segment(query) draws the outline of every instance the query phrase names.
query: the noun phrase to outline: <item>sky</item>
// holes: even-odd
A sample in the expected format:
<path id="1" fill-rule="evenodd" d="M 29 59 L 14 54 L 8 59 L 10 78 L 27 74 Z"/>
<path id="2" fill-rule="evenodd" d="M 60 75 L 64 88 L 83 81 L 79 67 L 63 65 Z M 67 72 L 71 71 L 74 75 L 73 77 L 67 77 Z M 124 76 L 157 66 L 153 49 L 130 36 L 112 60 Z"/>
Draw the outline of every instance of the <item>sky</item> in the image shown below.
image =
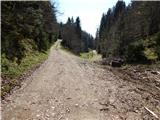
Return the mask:
<path id="1" fill-rule="evenodd" d="M 58 23 L 59 22 L 67 23 L 66 22 L 68 18 L 68 17 L 72 17 L 72 15 L 75 20 L 77 16 L 79 16 L 81 21 L 81 26 L 82 30 L 84 30 L 89 33 L 93 36 L 95 37 L 95 35 L 96 31 L 99 26 L 102 14 L 107 12 L 108 9 L 113 7 L 116 4 L 117 0 L 55 0 L 56 4 L 56 6 L 59 12 L 63 14 L 57 14 Z M 126 4 L 126 6 L 129 2 L 130 4 L 130 0 L 124 0 Z"/>

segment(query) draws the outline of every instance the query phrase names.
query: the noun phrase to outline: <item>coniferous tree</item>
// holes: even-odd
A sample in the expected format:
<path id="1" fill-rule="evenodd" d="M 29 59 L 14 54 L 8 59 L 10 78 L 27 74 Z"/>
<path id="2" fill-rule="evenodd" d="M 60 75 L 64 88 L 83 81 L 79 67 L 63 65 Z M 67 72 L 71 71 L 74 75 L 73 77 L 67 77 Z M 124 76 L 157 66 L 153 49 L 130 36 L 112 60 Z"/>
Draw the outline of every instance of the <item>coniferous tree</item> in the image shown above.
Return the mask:
<path id="1" fill-rule="evenodd" d="M 6 54 L 4 55 L 10 60 L 18 59 L 16 61 L 20 64 L 21 59 L 27 54 L 31 51 L 37 50 L 38 52 L 46 51 L 55 40 L 56 35 L 58 31 L 58 26 L 55 14 L 56 11 L 54 5 L 53 5 L 48 1 L 41 1 L 37 2 L 31 1 L 4 1 L 0 3 L 2 4 L 1 5 L 2 12 L 1 17 L 2 15 L 1 20 L 2 29 L 1 27 L 2 33 L 2 54 Z M 26 47 L 26 43 L 32 46 L 32 50 L 28 50 L 30 49 Z"/>
<path id="2" fill-rule="evenodd" d="M 89 48 L 92 49 L 94 48 L 94 38 L 89 34 L 81 29 L 80 19 L 78 16 L 75 21 L 75 23 L 73 17 L 71 18 L 69 17 L 65 25 L 64 23 L 62 26 L 61 34 L 62 32 L 62 40 L 63 38 L 62 44 L 63 46 L 68 48 L 74 52 L 75 54 L 79 54 L 81 52 L 87 52 Z"/>
<path id="3" fill-rule="evenodd" d="M 98 52 L 102 54 L 103 57 L 118 57 L 122 58 L 128 62 L 147 61 L 154 60 L 158 60 L 160 59 L 159 54 L 159 45 L 157 41 L 159 39 L 160 25 L 160 14 L 156 14 L 157 12 L 155 11 L 160 11 L 160 2 L 134 1 L 126 7 L 124 2 L 122 1 L 118 1 L 116 5 L 111 9 L 108 10 L 107 14 L 103 14 L 100 23 L 98 34 L 96 38 L 96 48 Z"/>

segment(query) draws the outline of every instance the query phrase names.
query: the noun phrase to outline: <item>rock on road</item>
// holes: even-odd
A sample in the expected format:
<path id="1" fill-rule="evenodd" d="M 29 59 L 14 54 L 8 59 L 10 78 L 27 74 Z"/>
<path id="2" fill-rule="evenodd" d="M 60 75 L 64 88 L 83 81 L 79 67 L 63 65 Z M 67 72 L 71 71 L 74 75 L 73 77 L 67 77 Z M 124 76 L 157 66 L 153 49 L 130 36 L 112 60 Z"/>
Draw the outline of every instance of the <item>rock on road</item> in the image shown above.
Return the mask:
<path id="1" fill-rule="evenodd" d="M 138 120 L 150 118 L 155 119 L 153 116 L 144 109 L 143 105 L 152 109 L 152 105 L 148 106 L 144 101 L 142 96 L 138 93 L 133 91 L 137 88 L 130 83 L 124 81 L 117 77 L 110 71 L 105 70 L 98 65 L 92 64 L 73 55 L 60 49 L 59 48 L 59 42 L 57 42 L 56 47 L 52 47 L 50 53 L 49 58 L 28 78 L 23 82 L 22 87 L 7 98 L 9 102 L 2 104 L 2 119 L 5 120 L 127 120 Z M 158 115 L 157 111 L 153 111 Z"/>

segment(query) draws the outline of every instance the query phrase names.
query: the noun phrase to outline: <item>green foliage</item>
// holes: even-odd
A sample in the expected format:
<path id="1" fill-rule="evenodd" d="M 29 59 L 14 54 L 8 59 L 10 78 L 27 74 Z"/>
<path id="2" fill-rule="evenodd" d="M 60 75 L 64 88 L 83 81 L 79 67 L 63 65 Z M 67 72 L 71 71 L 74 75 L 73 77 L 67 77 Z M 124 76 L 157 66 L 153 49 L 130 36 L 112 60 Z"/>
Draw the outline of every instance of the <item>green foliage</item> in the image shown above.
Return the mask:
<path id="1" fill-rule="evenodd" d="M 77 17 L 75 23 L 73 17 L 71 18 L 69 17 L 66 23 L 67 24 L 63 24 L 61 23 L 60 25 L 61 29 L 60 34 L 59 36 L 63 39 L 62 44 L 63 46 L 68 48 L 74 53 L 79 55 L 80 52 L 85 52 L 83 51 L 87 52 L 89 48 L 93 49 L 94 47 L 94 39 L 91 35 L 86 32 L 82 30 L 81 29 L 80 19 L 81 18 Z"/>
<path id="2" fill-rule="evenodd" d="M 6 57 L 12 60 L 17 59 L 17 63 L 20 64 L 22 58 L 26 55 L 28 51 L 31 52 L 31 48 L 34 48 L 34 51 L 38 51 L 42 52 L 47 50 L 55 40 L 56 39 L 55 37 L 57 33 L 58 29 L 58 27 L 55 12 L 56 11 L 49 1 L 38 1 L 40 2 L 29 1 L 23 2 L 25 1 L 2 1 L 2 8 L 1 6 L 2 12 L 2 41 L 2 53 L 6 55 Z M 33 44 L 26 44 L 29 42 Z M 26 47 L 28 46 L 29 48 Z"/>
<path id="3" fill-rule="evenodd" d="M 129 62 L 146 62 L 160 60 L 160 32 L 159 34 L 160 28 L 160 14 L 156 14 L 160 11 L 160 2 L 135 1 L 134 1 L 130 4 L 127 7 L 123 1 L 118 1 L 116 5 L 111 9 L 108 10 L 107 14 L 103 14 L 101 20 L 99 28 L 97 31 L 96 36 L 96 48 L 99 54 L 100 53 L 101 53 L 103 57 L 112 57 L 112 58 L 116 57 L 122 58 Z"/>
<path id="4" fill-rule="evenodd" d="M 21 81 L 18 81 L 18 78 L 23 75 L 23 74 L 28 72 L 30 70 L 35 67 L 39 64 L 43 62 L 43 61 L 47 59 L 48 55 L 48 52 L 44 53 L 34 52 L 36 53 L 29 54 L 25 56 L 22 60 L 20 64 L 17 64 L 16 59 L 13 61 L 12 59 L 12 61 L 7 59 L 5 54 L 2 54 L 1 59 L 1 75 L 3 79 L 4 77 L 4 81 L 2 78 L 1 95 L 2 97 L 6 94 L 10 92 L 15 86 L 19 85 Z"/>
<path id="5" fill-rule="evenodd" d="M 145 49 L 144 52 L 145 55 L 148 60 L 155 61 L 157 60 L 158 56 L 154 50 L 155 49 Z"/>
<path id="6" fill-rule="evenodd" d="M 147 57 L 148 60 L 153 61 L 158 61 L 156 60 L 160 59 L 160 53 L 159 55 L 160 51 L 160 32 L 157 33 L 144 40 L 144 44 L 145 48 L 144 52 L 146 57 Z"/>
<path id="7" fill-rule="evenodd" d="M 46 51 L 47 51 L 57 38 L 58 24 L 56 18 L 56 11 L 54 5 L 53 5 L 48 1 L 41 1 L 37 2 L 33 1 L 2 1 L 1 4 L 1 31 L 2 39 L 1 37 L 2 43 L 1 41 L 2 47 L 1 65 L 2 85 L 2 89 L 1 96 L 3 96 L 7 93 L 15 86 L 20 83 L 19 79 L 18 78 L 42 62 L 46 59 L 48 55 Z"/>
<path id="8" fill-rule="evenodd" d="M 143 43 L 142 41 L 136 41 L 136 42 L 129 44 L 126 50 L 125 57 L 127 62 L 136 62 L 145 61 L 146 60 L 145 56 L 143 52 L 144 48 Z"/>
<path id="9" fill-rule="evenodd" d="M 8 60 L 5 55 L 6 54 L 2 54 L 1 62 L 2 66 L 0 67 L 2 67 L 2 71 L 1 71 L 2 76 L 4 76 L 11 79 L 15 79 L 19 77 L 26 72 L 32 68 L 46 59 L 47 59 L 48 54 L 47 53 L 43 53 L 35 52 L 36 53 L 28 54 L 22 59 L 22 60 L 20 64 L 18 64 L 16 63 L 16 59 L 13 61 Z"/>
<path id="10" fill-rule="evenodd" d="M 92 59 L 94 55 L 93 52 L 89 51 L 88 53 L 80 53 L 80 57 L 86 59 Z"/>
<path id="11" fill-rule="evenodd" d="M 156 33 L 158 34 L 155 34 L 154 41 L 155 39 L 156 43 L 155 51 L 158 57 L 158 60 L 160 60 L 160 32 Z"/>
<path id="12" fill-rule="evenodd" d="M 81 53 L 80 52 L 80 57 L 84 59 L 87 59 L 93 61 L 100 60 L 101 59 L 101 55 L 96 53 L 92 50 L 90 48 L 89 52 Z"/>

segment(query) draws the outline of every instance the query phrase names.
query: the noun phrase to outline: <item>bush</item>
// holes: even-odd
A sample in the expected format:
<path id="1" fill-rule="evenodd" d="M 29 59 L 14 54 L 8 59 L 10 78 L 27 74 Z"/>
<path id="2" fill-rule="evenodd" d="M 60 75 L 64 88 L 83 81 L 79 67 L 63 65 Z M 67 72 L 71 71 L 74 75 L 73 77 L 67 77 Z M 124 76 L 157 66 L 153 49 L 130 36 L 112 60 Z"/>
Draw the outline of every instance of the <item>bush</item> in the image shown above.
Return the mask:
<path id="1" fill-rule="evenodd" d="M 150 49 L 148 48 L 149 49 L 145 48 L 144 53 L 147 59 L 151 61 L 156 61 L 158 57 L 158 56 L 153 48 Z"/>
<path id="2" fill-rule="evenodd" d="M 94 54 L 93 51 L 90 50 L 89 52 L 85 53 L 80 53 L 80 56 L 85 59 L 89 59 L 93 58 Z"/>
<path id="3" fill-rule="evenodd" d="M 157 33 L 144 40 L 144 47 L 145 47 L 144 51 L 143 51 L 147 59 L 152 62 L 153 61 L 154 62 L 158 60 L 159 58 L 160 60 L 160 32 L 158 33 Z"/>
<path id="4" fill-rule="evenodd" d="M 18 59 L 14 59 L 13 61 L 8 60 L 5 55 L 6 54 L 2 54 L 1 62 L 2 66 L 2 72 L 1 70 L 2 77 L 4 76 L 10 79 L 16 79 L 26 72 L 32 68 L 46 59 L 47 59 L 47 55 L 48 57 L 47 53 L 42 53 L 36 52 L 31 54 L 25 55 L 27 56 L 23 58 L 20 64 L 17 64 L 16 60 Z"/>
<path id="5" fill-rule="evenodd" d="M 131 62 L 143 62 L 147 61 L 147 60 L 143 52 L 144 50 L 143 42 L 140 40 L 141 41 L 137 41 L 128 45 L 128 46 L 125 53 L 125 57 L 126 61 L 130 63 Z"/>
<path id="6" fill-rule="evenodd" d="M 1 96 L 3 99 L 3 95 L 4 96 L 12 90 L 15 86 L 19 85 L 20 82 L 18 78 L 24 74 L 25 73 L 34 68 L 39 64 L 43 62 L 43 61 L 47 59 L 48 55 L 47 53 L 41 53 L 37 52 L 35 53 L 29 54 L 25 56 L 22 60 L 20 64 L 17 64 L 16 59 L 15 59 L 12 61 L 7 59 L 5 54 L 2 54 L 1 59 L 1 63 L 2 67 L 1 72 L 2 79 L 1 92 Z"/>
<path id="7" fill-rule="evenodd" d="M 84 59 L 88 59 L 92 61 L 95 61 L 103 59 L 101 58 L 103 57 L 99 54 L 96 54 L 98 53 L 94 50 L 89 50 L 89 52 L 84 53 L 80 53 L 80 57 Z"/>

